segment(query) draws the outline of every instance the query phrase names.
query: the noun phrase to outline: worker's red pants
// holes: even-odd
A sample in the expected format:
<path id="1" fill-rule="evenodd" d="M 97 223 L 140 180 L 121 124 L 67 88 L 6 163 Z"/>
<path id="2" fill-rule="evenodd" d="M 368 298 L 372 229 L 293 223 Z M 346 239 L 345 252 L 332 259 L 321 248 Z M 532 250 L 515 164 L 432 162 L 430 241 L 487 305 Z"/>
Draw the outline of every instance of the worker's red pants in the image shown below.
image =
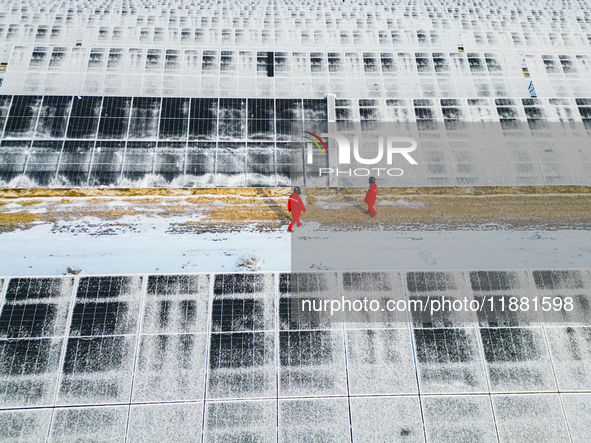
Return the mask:
<path id="1" fill-rule="evenodd" d="M 368 211 L 365 212 L 368 214 L 371 212 L 372 215 L 375 216 L 377 215 L 377 213 L 374 208 L 373 205 L 375 204 L 369 204 L 368 202 Z"/>
<path id="2" fill-rule="evenodd" d="M 299 227 L 301 226 L 301 221 L 300 223 L 299 217 L 294 217 L 288 228 L 288 231 L 291 231 L 293 226 L 293 225 L 297 223 L 298 228 Z"/>

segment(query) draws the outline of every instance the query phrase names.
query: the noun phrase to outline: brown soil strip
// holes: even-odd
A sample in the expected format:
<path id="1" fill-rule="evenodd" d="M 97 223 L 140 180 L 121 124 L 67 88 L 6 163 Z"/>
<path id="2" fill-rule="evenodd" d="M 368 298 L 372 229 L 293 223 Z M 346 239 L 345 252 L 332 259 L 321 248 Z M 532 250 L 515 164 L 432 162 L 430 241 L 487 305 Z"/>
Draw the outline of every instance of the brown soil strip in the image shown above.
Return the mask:
<path id="1" fill-rule="evenodd" d="M 266 232 L 281 229 L 291 218 L 286 206 L 290 188 L 220 188 L 216 189 L 166 189 L 134 190 L 94 189 L 72 190 L 0 190 L 0 232 L 27 229 L 39 223 L 53 224 L 54 231 L 93 232 L 97 235 L 107 235 L 127 230 L 135 230 L 135 222 L 129 222 L 129 215 L 139 222 L 148 223 L 150 219 L 168 219 L 169 232 L 180 233 L 227 232 L 249 229 Z M 378 217 L 372 218 L 365 214 L 367 207 L 363 202 L 365 188 L 322 189 L 302 189 L 307 201 L 307 213 L 302 216 L 302 222 L 316 221 L 326 228 L 348 230 L 365 229 L 410 230 L 499 229 L 591 229 L 591 187 L 549 187 L 487 188 L 380 188 L 377 201 L 388 202 L 392 205 L 376 205 Z M 323 202 L 336 208 L 323 210 Z"/>

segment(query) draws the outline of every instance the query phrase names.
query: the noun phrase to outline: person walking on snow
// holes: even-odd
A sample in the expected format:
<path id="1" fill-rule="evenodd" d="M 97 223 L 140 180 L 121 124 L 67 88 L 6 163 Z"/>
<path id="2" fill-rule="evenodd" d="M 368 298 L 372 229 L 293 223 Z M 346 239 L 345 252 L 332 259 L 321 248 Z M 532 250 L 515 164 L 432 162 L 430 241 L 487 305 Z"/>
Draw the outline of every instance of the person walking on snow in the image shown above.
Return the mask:
<path id="1" fill-rule="evenodd" d="M 375 217 L 377 214 L 373 206 L 376 202 L 377 190 L 377 185 L 375 182 L 375 177 L 369 177 L 369 181 L 370 185 L 368 191 L 366 191 L 366 196 L 364 201 L 368 206 L 368 211 L 365 213 L 368 214 L 372 217 Z"/>
<path id="2" fill-rule="evenodd" d="M 292 212 L 292 221 L 289 226 L 288 231 L 292 230 L 293 225 L 297 223 L 297 226 L 300 227 L 301 225 L 299 218 L 302 211 L 305 213 L 306 209 L 300 197 L 301 191 L 299 186 L 294 187 L 294 191 L 289 198 L 288 203 L 288 211 Z"/>

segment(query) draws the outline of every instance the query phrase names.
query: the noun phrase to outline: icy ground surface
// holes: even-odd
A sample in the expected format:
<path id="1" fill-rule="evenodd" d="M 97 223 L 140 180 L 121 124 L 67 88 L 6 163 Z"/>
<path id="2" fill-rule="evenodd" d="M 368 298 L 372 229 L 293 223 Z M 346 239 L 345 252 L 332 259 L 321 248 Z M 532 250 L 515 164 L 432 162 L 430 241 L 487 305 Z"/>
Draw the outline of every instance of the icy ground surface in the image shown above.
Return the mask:
<path id="1" fill-rule="evenodd" d="M 170 223 L 183 221 L 176 218 L 151 218 L 130 216 L 109 227 L 108 220 L 77 220 L 77 225 L 88 223 L 87 231 L 74 233 L 66 229 L 54 229 L 52 224 L 40 224 L 26 230 L 16 230 L 0 234 L 0 275 L 31 276 L 65 274 L 68 267 L 89 275 L 95 274 L 225 272 L 245 270 L 282 271 L 313 269 L 343 270 L 428 269 L 482 269 L 567 268 L 587 267 L 591 261 L 591 246 L 588 232 L 584 230 L 541 231 L 537 230 L 476 230 L 434 231 L 322 231 L 318 222 L 308 222 L 290 234 L 285 227 L 265 232 L 246 226 L 239 232 L 195 233 L 170 233 Z"/>

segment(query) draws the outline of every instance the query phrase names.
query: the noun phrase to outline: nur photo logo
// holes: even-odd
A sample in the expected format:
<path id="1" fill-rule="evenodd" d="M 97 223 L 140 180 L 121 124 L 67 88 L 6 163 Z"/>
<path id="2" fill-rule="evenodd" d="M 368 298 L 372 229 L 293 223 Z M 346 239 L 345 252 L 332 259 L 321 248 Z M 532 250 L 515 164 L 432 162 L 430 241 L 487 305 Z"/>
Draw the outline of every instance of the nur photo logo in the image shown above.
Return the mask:
<path id="1" fill-rule="evenodd" d="M 376 167 L 370 168 L 362 167 L 351 169 L 337 168 L 335 163 L 339 165 L 352 165 L 351 152 L 351 143 L 348 137 L 341 133 L 321 133 L 320 136 L 310 132 L 304 131 L 304 138 L 313 143 L 307 143 L 306 158 L 306 164 L 314 164 L 314 144 L 320 151 L 321 155 L 328 154 L 327 146 L 323 139 L 332 138 L 336 143 L 337 158 L 335 162 L 330 161 L 330 167 L 318 167 L 319 176 L 335 174 L 340 175 L 369 176 L 373 170 L 378 177 L 382 171 L 391 176 L 401 176 L 405 172 L 399 168 Z M 375 140 L 361 144 L 364 148 L 377 145 L 377 154 L 375 149 L 364 149 L 373 153 L 373 157 L 368 157 L 370 152 L 360 152 L 360 138 L 357 134 L 352 139 L 354 163 L 360 166 L 371 165 L 394 165 L 395 155 L 401 155 L 409 164 L 414 165 L 418 164 L 410 154 L 417 148 L 417 142 L 414 138 L 386 135 L 380 136 Z"/>

